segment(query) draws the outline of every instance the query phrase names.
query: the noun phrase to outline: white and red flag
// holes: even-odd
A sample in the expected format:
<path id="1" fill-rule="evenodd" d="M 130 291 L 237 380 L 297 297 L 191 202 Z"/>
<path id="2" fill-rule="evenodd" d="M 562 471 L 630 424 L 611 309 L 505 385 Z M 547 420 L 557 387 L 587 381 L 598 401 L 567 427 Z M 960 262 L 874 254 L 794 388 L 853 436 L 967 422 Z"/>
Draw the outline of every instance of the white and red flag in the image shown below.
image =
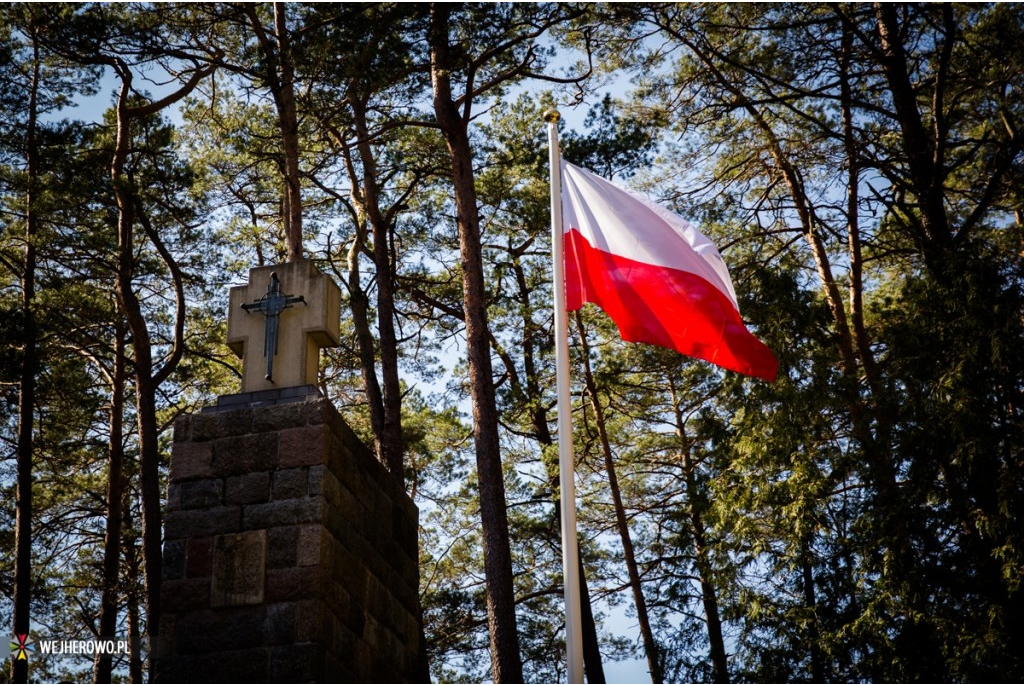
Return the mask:
<path id="1" fill-rule="evenodd" d="M 684 220 L 661 207 L 560 159 L 557 126 L 560 114 L 551 109 L 543 115 L 548 127 L 551 180 L 552 260 L 559 468 L 562 503 L 561 510 L 567 670 L 568 683 L 583 683 L 583 668 L 578 543 L 577 539 L 571 395 L 569 379 L 568 311 L 579 309 L 586 302 L 596 303 L 615 321 L 624 340 L 667 347 L 735 371 L 773 381 L 778 370 L 773 353 L 747 330 L 740 316 L 729 272 L 714 244 Z"/>
<path id="2" fill-rule="evenodd" d="M 572 312 L 588 301 L 599 306 L 615 321 L 624 340 L 658 345 L 748 375 L 774 381 L 778 363 L 770 350 L 747 330 L 739 314 L 737 300 L 727 268 L 717 249 L 705 236 L 679 216 L 596 175 L 562 160 L 562 218 L 564 245 L 566 308 Z"/>

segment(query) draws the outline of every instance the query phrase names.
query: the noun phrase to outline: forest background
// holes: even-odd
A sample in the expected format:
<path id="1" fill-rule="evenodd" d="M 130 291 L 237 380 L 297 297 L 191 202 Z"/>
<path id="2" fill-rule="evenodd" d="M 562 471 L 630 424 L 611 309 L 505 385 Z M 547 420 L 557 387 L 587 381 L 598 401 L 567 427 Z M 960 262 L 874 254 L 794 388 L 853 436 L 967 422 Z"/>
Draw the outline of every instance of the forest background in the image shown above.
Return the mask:
<path id="1" fill-rule="evenodd" d="M 1019 5 L 877 4 L 123 4 L 4 4 L 0 11 L 0 624 L 39 638 L 158 637 L 162 509 L 172 421 L 237 390 L 239 362 L 224 345 L 226 292 L 254 266 L 307 256 L 343 286 L 343 345 L 322 357 L 320 387 L 420 507 L 421 603 L 432 677 L 440 681 L 559 681 L 564 675 L 546 154 L 541 112 L 556 104 L 576 125 L 561 129 L 566 159 L 641 190 L 695 222 L 720 247 L 731 270 L 744 318 L 780 359 L 779 381 L 768 385 L 653 347 L 623 344 L 602 314 L 588 307 L 572 318 L 574 414 L 589 681 L 617 660 L 638 659 L 658 681 L 1019 681 L 1023 679 L 1024 339 L 1022 160 L 1024 10 Z M 143 639 L 128 659 L 4 661 L 4 675 L 14 680 L 145 680 L 148 653 Z M 79 119 L 73 104 L 102 100 L 102 120 Z"/>

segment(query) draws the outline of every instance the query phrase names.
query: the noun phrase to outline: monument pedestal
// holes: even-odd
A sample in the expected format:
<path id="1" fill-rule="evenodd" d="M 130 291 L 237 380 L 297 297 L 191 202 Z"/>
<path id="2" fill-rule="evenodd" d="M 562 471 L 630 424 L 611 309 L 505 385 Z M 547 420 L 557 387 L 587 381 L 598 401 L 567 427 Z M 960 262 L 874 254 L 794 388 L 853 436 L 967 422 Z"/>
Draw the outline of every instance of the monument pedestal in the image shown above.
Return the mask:
<path id="1" fill-rule="evenodd" d="M 165 528 L 161 623 L 153 670 L 153 682 L 420 682 L 424 677 L 418 598 L 418 513 L 411 500 L 354 434 L 329 402 L 296 391 L 287 397 L 235 397 L 211 411 L 179 418 L 175 424 Z"/>

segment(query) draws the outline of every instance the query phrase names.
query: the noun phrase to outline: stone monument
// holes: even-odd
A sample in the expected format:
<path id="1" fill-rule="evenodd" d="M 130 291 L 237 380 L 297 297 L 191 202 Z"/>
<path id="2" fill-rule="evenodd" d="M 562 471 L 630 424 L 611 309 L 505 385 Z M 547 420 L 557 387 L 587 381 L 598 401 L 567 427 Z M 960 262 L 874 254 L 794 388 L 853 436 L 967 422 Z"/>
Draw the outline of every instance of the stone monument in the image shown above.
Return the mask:
<path id="1" fill-rule="evenodd" d="M 401 487 L 354 434 L 317 388 L 318 348 L 338 344 L 340 305 L 339 288 L 308 260 L 250 269 L 248 285 L 230 289 L 228 344 L 244 361 L 241 393 L 220 397 L 216 406 L 175 421 L 167 501 L 159 641 L 154 647 L 153 682 L 421 682 L 428 679 L 419 623 L 417 509 Z"/>

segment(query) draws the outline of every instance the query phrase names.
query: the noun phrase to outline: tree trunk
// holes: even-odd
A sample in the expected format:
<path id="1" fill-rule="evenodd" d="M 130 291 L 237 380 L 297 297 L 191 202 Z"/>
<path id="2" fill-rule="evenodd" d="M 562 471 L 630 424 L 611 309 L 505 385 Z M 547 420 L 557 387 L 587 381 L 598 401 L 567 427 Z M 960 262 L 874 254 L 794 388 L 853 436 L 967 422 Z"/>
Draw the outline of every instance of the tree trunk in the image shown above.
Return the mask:
<path id="1" fill-rule="evenodd" d="M 840 59 L 840 101 L 842 114 L 844 147 L 848 166 L 847 195 L 848 252 L 849 260 L 849 303 L 850 317 L 857 353 L 860 358 L 876 406 L 875 418 L 880 423 L 887 419 L 876 405 L 883 400 L 878 370 L 871 347 L 870 337 L 864 324 L 863 289 L 863 261 L 859 222 L 859 189 L 860 163 L 857 140 L 854 132 L 853 99 L 849 77 L 850 60 L 852 51 L 852 37 L 849 27 L 844 23 Z"/>
<path id="2" fill-rule="evenodd" d="M 294 67 L 290 46 L 290 36 L 287 26 L 286 3 L 274 2 L 275 27 L 278 43 L 280 75 L 279 91 L 274 93 L 277 106 L 283 145 L 288 214 L 285 225 L 288 251 L 288 262 L 303 259 L 303 219 L 299 162 L 300 153 L 298 123 L 294 83 Z"/>
<path id="3" fill-rule="evenodd" d="M 373 224 L 375 216 L 378 223 L 374 228 L 374 264 L 378 262 L 377 251 L 377 235 L 380 229 L 381 214 L 377 205 L 376 182 L 367 180 L 376 174 L 372 160 L 368 169 L 364 160 L 362 178 L 358 175 L 349 147 L 338 137 L 350 181 L 350 199 L 354 209 L 356 232 L 347 256 L 348 286 L 362 374 L 367 397 L 375 450 L 378 459 L 399 483 L 404 486 L 403 457 L 400 412 L 401 397 L 398 390 L 397 347 L 393 320 L 392 273 L 390 267 L 390 257 L 386 256 L 388 267 L 383 274 L 378 263 L 376 269 L 378 288 L 378 307 L 387 306 L 389 310 L 387 314 L 378 313 L 378 329 L 380 333 L 380 355 L 385 384 L 383 389 L 376 375 L 378 351 L 369 324 L 369 301 L 361 283 L 359 257 L 366 239 L 366 225 Z M 353 113 L 357 120 L 366 115 L 359 103 L 353 103 Z M 381 278 L 387 278 L 388 295 L 381 296 Z M 370 147 L 359 147 L 360 158 L 371 155 Z M 385 238 L 384 248 L 386 255 L 390 252 Z M 365 133 L 365 119 L 361 128 Z"/>
<path id="4" fill-rule="evenodd" d="M 160 503 L 159 455 L 156 392 L 161 383 L 173 372 L 183 354 L 184 318 L 185 312 L 182 273 L 141 211 L 126 164 L 132 140 L 131 126 L 133 120 L 154 113 L 187 95 L 209 71 L 196 71 L 187 84 L 162 100 L 138 107 L 128 107 L 128 99 L 131 93 L 132 73 L 121 60 L 113 60 L 114 67 L 122 82 L 116 105 L 116 140 L 110 171 L 118 212 L 117 219 L 118 253 L 116 295 L 131 333 L 139 442 L 143 548 L 146 585 L 146 615 L 147 631 L 152 643 L 156 642 L 159 630 L 162 563 L 162 517 Z M 172 275 L 176 298 L 175 336 L 171 352 L 159 371 L 154 372 L 150 333 L 132 282 L 135 263 L 134 227 L 137 211 L 148 234 Z"/>
<path id="5" fill-rule="evenodd" d="M 812 682 L 823 683 L 827 681 L 820 643 L 820 632 L 818 626 L 816 596 L 814 582 L 813 567 L 811 563 L 811 551 L 809 541 L 805 539 L 801 543 L 801 549 L 802 589 L 805 604 L 812 615 L 808 627 L 808 638 L 811 663 L 811 670 Z"/>
<path id="6" fill-rule="evenodd" d="M 137 538 L 134 528 L 130 505 L 126 501 L 124 509 L 124 528 L 127 533 L 124 539 L 124 548 L 126 567 L 125 572 L 127 624 L 130 648 L 129 663 L 129 683 L 138 684 L 143 683 L 143 660 L 141 652 L 142 642 L 141 643 L 142 629 L 140 624 L 139 597 L 139 586 L 140 588 Z M 150 651 L 155 647 L 151 641 Z"/>
<path id="7" fill-rule="evenodd" d="M 125 335 L 120 320 L 117 324 L 111 380 L 111 400 L 109 426 L 108 452 L 109 458 L 107 496 L 107 516 L 103 563 L 103 587 L 101 599 L 99 621 L 99 639 L 114 639 L 118 610 L 117 600 L 119 581 L 122 535 L 124 476 L 123 426 L 125 371 Z M 94 683 L 108 683 L 112 682 L 113 659 L 111 655 L 98 655 L 94 668 Z"/>
<path id="8" fill-rule="evenodd" d="M 717 596 L 708 549 L 706 531 L 702 514 L 704 507 L 704 494 L 700 491 L 696 477 L 696 466 L 691 459 L 690 446 L 686 444 L 685 427 L 679 404 L 674 380 L 670 376 L 669 380 L 677 434 L 680 440 L 680 452 L 687 497 L 687 515 L 690 521 L 694 548 L 695 560 L 706 618 L 712 665 L 713 678 L 716 683 L 726 683 L 730 682 L 720 614 L 717 601 Z"/>
<path id="9" fill-rule="evenodd" d="M 953 37 L 948 35 L 935 82 L 934 107 L 934 137 L 929 137 L 917 104 L 917 97 L 907 69 L 907 57 L 900 38 L 896 7 L 885 3 L 875 3 L 877 33 L 881 46 L 883 70 L 888 84 L 903 140 L 903 148 L 907 153 L 907 162 L 912 188 L 920 204 L 921 216 L 921 233 L 919 240 L 923 255 L 930 268 L 939 276 L 944 275 L 940 257 L 952 238 L 944 201 L 943 157 L 945 136 L 942 90 L 945 85 L 945 67 L 949 58 L 947 52 L 952 46 Z"/>
<path id="10" fill-rule="evenodd" d="M 658 647 L 653 635 L 642 587 L 640 576 L 616 473 L 609 439 L 607 434 L 602 407 L 598 400 L 596 384 L 594 380 L 590 363 L 590 350 L 582 318 L 578 310 L 575 314 L 581 344 L 585 383 L 594 413 L 599 439 L 602 449 L 608 481 L 616 516 L 616 524 L 622 545 L 646 658 L 652 683 L 663 683 L 663 676 Z"/>
<path id="11" fill-rule="evenodd" d="M 398 349 L 394 318 L 394 278 L 392 254 L 389 244 L 391 221 L 380 211 L 376 161 L 370 144 L 366 121 L 365 102 L 356 102 L 353 107 L 358 149 L 363 171 L 362 196 L 363 204 L 372 232 L 374 261 L 376 271 L 378 327 L 383 398 L 383 434 L 381 440 L 384 464 L 398 482 L 404 484 L 403 462 L 404 444 L 401 422 L 401 392 L 398 368 Z"/>
<path id="12" fill-rule="evenodd" d="M 141 494 L 143 507 L 142 528 L 146 591 L 147 631 L 152 642 L 156 640 L 159 630 L 159 606 L 162 565 L 160 494 L 155 395 L 150 335 L 132 284 L 134 265 L 134 239 L 135 201 L 125 169 L 125 164 L 131 140 L 131 120 L 127 105 L 132 80 L 126 69 L 122 74 L 122 85 L 117 105 L 117 128 L 114 158 L 111 167 L 111 176 L 118 208 L 118 249 L 117 298 L 131 331 L 137 404 L 137 418 L 139 438 Z"/>
<path id="13" fill-rule="evenodd" d="M 582 555 L 577 555 L 580 592 L 581 624 L 581 637 L 585 676 L 588 683 L 606 683 L 598 636 Z M 558 463 L 554 462 L 546 463 L 549 489 L 554 493 L 560 493 L 560 485 Z M 553 497 L 553 512 L 554 534 L 560 542 L 561 526 L 561 507 L 563 503 L 560 494 Z M 548 433 L 548 442 L 540 441 L 542 445 L 550 446 L 554 444 Z"/>
<path id="14" fill-rule="evenodd" d="M 25 246 L 22 281 L 22 367 L 20 380 L 17 455 L 17 481 L 15 535 L 14 636 L 29 634 L 30 627 L 32 562 L 32 516 L 33 426 L 38 358 L 35 307 L 35 287 L 37 218 L 35 195 L 39 172 L 36 135 L 40 61 L 38 46 L 33 37 L 33 54 L 32 75 L 29 93 L 26 141 L 26 166 L 27 172 Z M 12 659 L 12 680 L 16 683 L 28 683 L 28 661 Z"/>
<path id="15" fill-rule="evenodd" d="M 585 677 L 588 683 L 606 683 L 606 678 L 604 672 L 599 642 L 582 555 L 577 555 L 580 593 L 582 645 Z M 538 409 L 534 416 L 535 426 L 543 421 L 545 439 L 538 437 L 538 441 L 543 447 L 555 444 L 547 428 L 546 410 Z M 560 541 L 562 499 L 560 494 L 553 498 L 553 521 L 555 525 L 554 533 Z M 557 462 L 551 462 L 548 471 L 548 485 L 553 493 L 560 493 L 559 471 Z"/>
<path id="16" fill-rule="evenodd" d="M 127 316 L 133 340 L 140 464 L 140 487 L 142 506 L 142 529 L 144 569 L 146 588 L 146 627 L 152 645 L 158 640 L 160 613 L 160 591 L 162 575 L 162 518 L 160 504 L 159 458 L 157 421 L 155 396 L 157 387 L 152 378 L 152 351 L 148 330 L 136 300 L 134 306 L 135 310 Z M 135 300 L 135 295 L 129 290 L 124 290 L 123 301 Z"/>
<path id="17" fill-rule="evenodd" d="M 557 463 L 542 457 L 548 453 L 545 448 L 553 446 L 555 441 L 549 429 L 548 411 L 542 396 L 541 384 L 536 367 L 534 342 L 536 325 L 533 321 L 529 299 L 530 291 L 520 257 L 523 251 L 533 242 L 530 238 L 522 246 L 510 250 L 510 256 L 517 283 L 523 334 L 522 353 L 525 384 L 519 377 L 518 371 L 510 355 L 501 348 L 496 341 L 492 340 L 496 352 L 505 365 L 508 379 L 513 388 L 513 393 L 524 406 L 529 406 L 533 436 L 541 447 L 542 458 L 547 472 L 548 486 L 552 493 L 560 493 L 559 467 Z M 578 568 L 580 588 L 582 646 L 585 675 L 588 683 L 605 683 L 605 679 L 599 643 L 582 556 L 578 556 Z M 561 527 L 561 498 L 558 494 L 553 497 L 553 522 L 555 526 L 554 534 L 560 541 Z"/>
<path id="18" fill-rule="evenodd" d="M 492 374 L 479 221 L 467 123 L 461 116 L 452 96 L 449 38 L 449 6 L 439 3 L 432 6 L 429 36 L 434 110 L 451 158 L 463 281 L 463 296 L 479 492 L 493 680 L 498 683 L 521 682 L 523 677 L 519 650 L 505 492 L 499 446 L 498 418 Z"/>
<path id="19" fill-rule="evenodd" d="M 726 683 L 730 682 L 720 614 L 718 607 L 716 589 L 712 576 L 710 561 L 708 555 L 705 530 L 701 513 L 692 500 L 698 490 L 688 450 L 682 449 L 684 471 L 686 476 L 688 511 L 692 529 L 697 567 L 706 619 L 713 672 L 713 678 L 716 683 Z"/>
<path id="20" fill-rule="evenodd" d="M 596 630 L 596 623 L 594 618 L 588 585 L 586 581 L 584 564 L 581 556 L 577 555 L 580 592 L 581 621 L 585 679 L 592 685 L 606 683 Z M 560 511 L 556 508 L 555 515 L 560 517 Z"/>
<path id="21" fill-rule="evenodd" d="M 257 38 L 265 65 L 265 78 L 274 100 L 277 112 L 283 151 L 282 169 L 285 185 L 282 200 L 282 218 L 287 248 L 287 262 L 303 259 L 301 185 L 299 165 L 300 150 L 297 112 L 294 83 L 294 67 L 290 46 L 290 35 L 287 25 L 286 3 L 274 2 L 274 28 L 276 36 L 276 44 L 267 33 L 257 13 L 257 6 L 253 4 L 244 5 L 244 9 Z"/>
<path id="22" fill-rule="evenodd" d="M 371 427 L 374 437 L 374 449 L 379 461 L 387 466 L 384 455 L 384 416 L 382 392 L 376 374 L 376 354 L 374 342 L 368 319 L 368 299 L 360 281 L 359 255 L 365 239 L 364 217 L 356 217 L 356 233 L 347 255 L 348 287 L 353 321 L 359 352 L 360 366 L 370 414 Z"/>

